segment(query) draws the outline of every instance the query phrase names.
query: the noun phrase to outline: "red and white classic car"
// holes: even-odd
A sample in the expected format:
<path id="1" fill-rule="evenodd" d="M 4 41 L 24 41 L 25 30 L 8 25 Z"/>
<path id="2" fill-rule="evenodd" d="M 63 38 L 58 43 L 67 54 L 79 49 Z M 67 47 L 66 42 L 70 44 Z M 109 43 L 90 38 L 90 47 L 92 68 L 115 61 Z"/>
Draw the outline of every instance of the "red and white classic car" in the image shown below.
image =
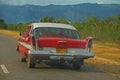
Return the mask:
<path id="1" fill-rule="evenodd" d="M 20 38 L 18 39 L 17 50 L 20 54 L 21 60 L 21 62 L 26 62 L 27 60 L 27 64 L 29 68 L 34 68 L 37 62 L 40 62 L 45 60 L 49 60 L 55 62 L 64 63 L 68 63 L 73 66 L 71 67 L 74 69 L 80 69 L 81 65 L 83 65 L 84 61 L 84 59 L 86 59 L 94 56 L 93 52 L 92 51 L 92 37 L 88 37 L 84 40 L 81 40 L 79 35 L 76 29 L 72 26 L 67 24 L 53 23 L 33 23 L 29 25 L 25 33 L 24 34 L 20 34 Z"/>

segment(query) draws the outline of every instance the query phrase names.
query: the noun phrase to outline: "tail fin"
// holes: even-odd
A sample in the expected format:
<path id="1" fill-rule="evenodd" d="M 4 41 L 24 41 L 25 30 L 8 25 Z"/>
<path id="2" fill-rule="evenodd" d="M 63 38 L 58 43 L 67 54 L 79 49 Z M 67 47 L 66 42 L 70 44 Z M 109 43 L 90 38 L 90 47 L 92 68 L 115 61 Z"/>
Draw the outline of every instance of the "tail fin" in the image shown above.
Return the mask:
<path id="1" fill-rule="evenodd" d="M 93 38 L 91 37 L 87 37 L 86 40 L 87 44 L 86 47 L 89 52 L 91 52 L 92 48 L 92 46 Z"/>

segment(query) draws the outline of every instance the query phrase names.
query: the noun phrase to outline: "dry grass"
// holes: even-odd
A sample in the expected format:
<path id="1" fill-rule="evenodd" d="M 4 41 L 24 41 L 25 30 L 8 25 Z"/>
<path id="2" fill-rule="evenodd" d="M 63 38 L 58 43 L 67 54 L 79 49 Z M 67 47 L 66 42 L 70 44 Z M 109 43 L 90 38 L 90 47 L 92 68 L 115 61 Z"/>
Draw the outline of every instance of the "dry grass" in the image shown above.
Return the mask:
<path id="1" fill-rule="evenodd" d="M 111 73 L 111 74 L 120 78 L 120 46 L 119 46 L 115 44 L 101 43 L 97 43 L 99 42 L 95 43 L 94 42 L 93 49 L 94 54 L 95 52 L 95 57 L 90 59 L 86 60 L 86 63 L 91 63 L 92 64 L 101 70 L 105 72 Z"/>
<path id="2" fill-rule="evenodd" d="M 93 52 L 95 53 L 95 57 L 90 59 L 88 59 L 84 62 L 92 64 L 101 70 L 105 72 L 107 72 L 113 74 L 113 75 L 119 77 L 120 79 L 120 46 L 119 46 L 115 44 L 101 43 L 95 42 L 93 46 Z M 0 34 L 4 34 L 12 37 L 16 39 L 18 39 L 19 35 L 19 32 L 4 30 L 0 30 Z"/>
<path id="3" fill-rule="evenodd" d="M 120 63 L 120 46 L 113 44 L 114 45 L 110 44 L 106 43 L 108 44 L 103 43 L 105 44 L 101 43 L 95 43 L 93 46 L 93 50 L 96 56 L 97 56 L 108 59 L 115 61 Z"/>
<path id="4" fill-rule="evenodd" d="M 17 39 L 19 38 L 19 32 L 15 31 L 4 30 L 0 30 L 0 34 L 3 34 L 14 38 Z"/>

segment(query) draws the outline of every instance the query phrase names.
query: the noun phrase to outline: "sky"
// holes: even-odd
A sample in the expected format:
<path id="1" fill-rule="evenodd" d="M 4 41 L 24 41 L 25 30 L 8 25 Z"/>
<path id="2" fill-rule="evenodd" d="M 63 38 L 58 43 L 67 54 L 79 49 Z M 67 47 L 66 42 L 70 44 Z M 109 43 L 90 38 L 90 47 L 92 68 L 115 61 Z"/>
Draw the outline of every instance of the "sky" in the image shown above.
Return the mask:
<path id="1" fill-rule="evenodd" d="M 17 5 L 22 5 L 26 4 L 35 5 L 48 5 L 52 4 L 59 5 L 71 5 L 85 3 L 92 3 L 105 4 L 120 4 L 120 0 L 0 0 L 0 4 L 4 4 Z"/>

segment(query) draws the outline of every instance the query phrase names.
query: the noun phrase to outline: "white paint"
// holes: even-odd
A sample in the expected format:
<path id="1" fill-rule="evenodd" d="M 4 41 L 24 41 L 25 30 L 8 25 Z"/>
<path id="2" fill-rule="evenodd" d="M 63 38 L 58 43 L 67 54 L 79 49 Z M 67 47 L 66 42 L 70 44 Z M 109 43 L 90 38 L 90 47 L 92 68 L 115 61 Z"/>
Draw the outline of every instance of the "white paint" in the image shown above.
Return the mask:
<path id="1" fill-rule="evenodd" d="M 58 28 L 63 28 L 75 30 L 77 29 L 71 25 L 58 23 L 33 23 L 30 25 L 34 28 L 33 29 L 40 27 L 50 27 L 53 28 L 51 27 Z"/>
<path id="2" fill-rule="evenodd" d="M 5 65 L 0 65 L 4 73 L 7 74 L 9 73 Z"/>
<path id="3" fill-rule="evenodd" d="M 25 47 L 32 50 L 33 48 L 31 45 L 24 42 L 20 42 L 19 40 L 18 44 L 19 43 Z"/>

